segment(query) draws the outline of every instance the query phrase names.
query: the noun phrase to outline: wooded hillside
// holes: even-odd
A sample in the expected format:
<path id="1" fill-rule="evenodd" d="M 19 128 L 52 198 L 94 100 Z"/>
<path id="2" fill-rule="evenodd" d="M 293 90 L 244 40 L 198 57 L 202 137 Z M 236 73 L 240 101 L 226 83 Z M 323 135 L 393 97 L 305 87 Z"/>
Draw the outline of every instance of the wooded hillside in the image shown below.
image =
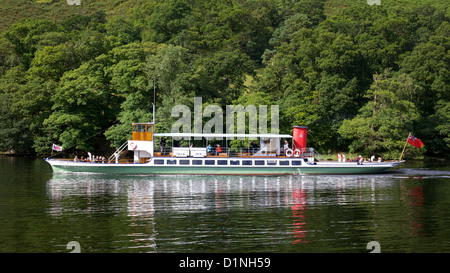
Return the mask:
<path id="1" fill-rule="evenodd" d="M 2 0 L 0 13 L 3 19 L 0 28 L 0 151 L 14 151 L 20 154 L 49 155 L 52 142 L 88 152 L 103 149 L 106 144 L 118 147 L 131 136 L 131 122 L 152 121 L 153 88 L 156 83 L 157 131 L 168 132 L 176 119 L 170 117 L 172 107 L 181 103 L 193 107 L 194 97 L 202 97 L 204 105 L 216 104 L 222 107 L 233 104 L 279 105 L 280 133 L 291 133 L 293 125 L 307 125 L 310 130 L 308 145 L 323 153 L 341 151 L 380 155 L 386 158 L 397 158 L 410 131 L 426 144 L 420 149 L 407 149 L 406 158 L 427 155 L 448 157 L 450 150 L 450 29 L 448 1 L 381 0 L 381 5 L 368 5 L 367 1 L 341 0 L 332 1 L 316 0 L 231 0 L 217 1 L 195 0 L 81 0 L 81 6 L 70 6 L 64 1 Z"/>

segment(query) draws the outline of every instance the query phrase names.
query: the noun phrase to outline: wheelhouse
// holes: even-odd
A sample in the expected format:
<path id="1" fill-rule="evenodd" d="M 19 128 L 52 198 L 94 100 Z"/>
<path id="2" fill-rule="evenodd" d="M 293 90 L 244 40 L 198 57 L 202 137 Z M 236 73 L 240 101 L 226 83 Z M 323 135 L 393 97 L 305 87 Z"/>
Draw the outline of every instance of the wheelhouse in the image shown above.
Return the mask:
<path id="1" fill-rule="evenodd" d="M 153 123 L 133 123 L 132 126 L 132 140 L 143 141 L 153 141 L 153 131 L 154 127 Z"/>

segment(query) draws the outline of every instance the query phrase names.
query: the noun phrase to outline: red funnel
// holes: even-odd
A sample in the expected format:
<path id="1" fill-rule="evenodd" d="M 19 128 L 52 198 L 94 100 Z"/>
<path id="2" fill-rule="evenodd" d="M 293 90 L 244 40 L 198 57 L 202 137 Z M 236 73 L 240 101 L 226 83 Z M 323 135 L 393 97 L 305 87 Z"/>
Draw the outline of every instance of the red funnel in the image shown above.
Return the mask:
<path id="1" fill-rule="evenodd" d="M 293 135 L 294 149 L 299 149 L 306 148 L 307 139 L 307 135 L 308 127 L 306 126 L 294 126 L 293 129 Z"/>

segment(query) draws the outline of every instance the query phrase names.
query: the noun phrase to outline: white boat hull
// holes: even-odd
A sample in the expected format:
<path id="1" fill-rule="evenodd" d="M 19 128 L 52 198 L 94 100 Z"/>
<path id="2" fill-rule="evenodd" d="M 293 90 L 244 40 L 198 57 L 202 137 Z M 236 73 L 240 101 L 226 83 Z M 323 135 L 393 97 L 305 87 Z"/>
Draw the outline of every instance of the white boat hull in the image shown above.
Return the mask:
<path id="1" fill-rule="evenodd" d="M 154 158 L 147 163 L 142 164 L 122 163 L 113 164 L 93 163 L 67 161 L 50 159 L 46 161 L 52 166 L 54 173 L 69 172 L 104 173 L 125 174 L 171 175 L 276 175 L 343 174 L 369 174 L 382 173 L 404 162 L 370 162 L 362 164 L 358 164 L 355 162 L 321 162 L 309 163 L 297 158 L 279 158 L 275 159 L 271 158 L 246 159 L 238 158 L 205 158 L 201 159 L 195 158 L 185 159 L 167 158 Z M 206 165 L 207 160 L 214 163 L 214 165 Z M 252 165 L 245 165 L 244 160 L 247 163 L 251 161 Z M 239 161 L 239 165 L 234 165 L 236 161 Z"/>

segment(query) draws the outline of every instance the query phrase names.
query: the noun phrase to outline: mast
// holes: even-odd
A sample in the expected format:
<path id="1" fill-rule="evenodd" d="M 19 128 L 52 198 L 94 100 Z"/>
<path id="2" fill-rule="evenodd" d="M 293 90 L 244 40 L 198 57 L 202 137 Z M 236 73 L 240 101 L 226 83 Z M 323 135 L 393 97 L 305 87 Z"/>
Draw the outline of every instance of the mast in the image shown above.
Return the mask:
<path id="1" fill-rule="evenodd" d="M 153 122 L 154 127 L 155 125 L 155 110 L 156 94 L 156 82 L 154 77 L 154 100 L 152 105 L 153 109 L 153 116 L 152 114 Z"/>
<path id="2" fill-rule="evenodd" d="M 399 159 L 400 162 L 402 158 L 402 157 L 408 142 L 409 137 L 411 134 L 411 132 L 410 132 L 404 146 L 403 150 Z"/>

